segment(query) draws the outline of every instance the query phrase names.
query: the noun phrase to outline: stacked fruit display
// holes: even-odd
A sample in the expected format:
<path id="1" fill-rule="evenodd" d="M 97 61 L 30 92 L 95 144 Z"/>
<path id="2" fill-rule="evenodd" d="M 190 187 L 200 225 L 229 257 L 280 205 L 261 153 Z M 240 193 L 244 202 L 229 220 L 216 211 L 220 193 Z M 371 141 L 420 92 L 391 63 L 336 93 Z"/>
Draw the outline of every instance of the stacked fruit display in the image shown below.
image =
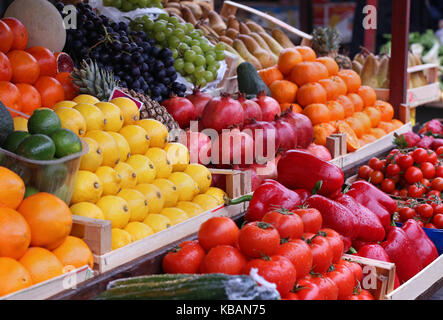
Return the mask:
<path id="1" fill-rule="evenodd" d="M 110 220 L 112 225 L 112 248 L 116 249 L 169 227 L 224 203 L 224 192 L 210 186 L 212 177 L 208 169 L 198 164 L 189 164 L 189 152 L 183 144 L 168 142 L 168 130 L 162 123 L 153 119 L 139 119 L 139 111 L 135 103 L 130 98 L 116 98 L 108 102 L 101 102 L 93 96 L 79 95 L 71 102 L 64 101 L 55 106 L 55 111 L 62 120 L 62 125 L 70 127 L 81 136 L 89 146 L 89 152 L 82 157 L 70 206 L 72 214 L 98 219 Z"/>
<path id="2" fill-rule="evenodd" d="M 69 235 L 72 227 L 72 217 L 68 206 L 61 200 L 55 196 L 47 193 L 39 193 L 29 196 L 25 193 L 25 186 L 23 180 L 13 172 L 0 166 L 0 297 L 45 281 L 86 265 L 93 267 L 93 258 L 91 250 L 83 240 Z"/>

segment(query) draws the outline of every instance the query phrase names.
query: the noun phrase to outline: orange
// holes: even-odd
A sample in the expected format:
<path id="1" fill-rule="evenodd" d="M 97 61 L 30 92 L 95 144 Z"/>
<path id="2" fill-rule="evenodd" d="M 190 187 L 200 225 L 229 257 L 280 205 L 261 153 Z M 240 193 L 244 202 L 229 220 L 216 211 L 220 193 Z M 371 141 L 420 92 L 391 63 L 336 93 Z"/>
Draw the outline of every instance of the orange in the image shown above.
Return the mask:
<path id="1" fill-rule="evenodd" d="M 0 208 L 0 256 L 18 259 L 24 254 L 29 246 L 31 239 L 31 233 L 30 228 L 26 221 L 21 214 L 14 210 L 9 208 Z"/>
<path id="2" fill-rule="evenodd" d="M 44 47 L 40 46 L 35 46 L 27 49 L 26 48 L 26 52 L 30 53 L 37 61 L 40 67 L 40 76 L 48 76 L 55 77 L 57 70 L 57 64 L 56 59 L 53 53 L 48 49 Z"/>
<path id="3" fill-rule="evenodd" d="M 365 134 L 365 130 L 364 125 L 363 125 L 361 120 L 353 116 L 352 116 L 345 119 L 346 123 L 351 127 L 359 139 L 363 134 Z"/>
<path id="4" fill-rule="evenodd" d="M 375 108 L 379 109 L 381 113 L 381 121 L 388 122 L 392 120 L 394 115 L 394 111 L 393 106 L 389 103 L 384 101 L 378 100 L 375 103 Z"/>
<path id="5" fill-rule="evenodd" d="M 336 130 L 332 124 L 328 123 L 322 123 L 313 126 L 313 130 L 314 136 L 313 134 L 314 139 L 314 143 L 318 145 L 326 146 L 327 137 L 328 137 L 336 131 Z"/>
<path id="6" fill-rule="evenodd" d="M 52 108 L 57 102 L 65 100 L 65 96 L 63 87 L 58 80 L 52 77 L 46 76 L 41 76 L 37 81 L 34 86 L 39 92 L 41 96 L 42 102 L 42 106 L 48 108 Z"/>
<path id="7" fill-rule="evenodd" d="M 386 135 L 386 133 L 383 129 L 379 128 L 371 128 L 368 133 L 373 136 L 377 138 L 378 139 Z"/>
<path id="8" fill-rule="evenodd" d="M 7 56 L 2 52 L 0 52 L 0 81 L 10 81 L 12 78 L 12 68 L 9 60 Z"/>
<path id="9" fill-rule="evenodd" d="M 332 80 L 333 80 L 336 85 L 337 89 L 337 95 L 346 95 L 347 91 L 347 87 L 346 84 L 342 78 L 337 75 L 335 75 L 328 78 Z"/>
<path id="10" fill-rule="evenodd" d="M 391 122 L 381 121 L 377 127 L 383 130 L 387 133 L 389 133 L 395 130 L 395 126 Z"/>
<path id="11" fill-rule="evenodd" d="M 317 57 L 315 51 L 311 48 L 307 46 L 296 46 L 295 49 L 301 54 L 303 61 L 315 61 Z"/>
<path id="12" fill-rule="evenodd" d="M 372 128 L 376 128 L 380 122 L 381 120 L 381 114 L 380 110 L 374 107 L 366 107 L 363 112 L 367 114 L 371 121 L 371 126 Z"/>
<path id="13" fill-rule="evenodd" d="M 11 109 L 13 109 L 19 111 L 21 110 L 22 104 L 20 92 L 18 88 L 13 84 L 11 82 L 5 81 L 0 81 L 0 101 L 6 106 Z"/>
<path id="14" fill-rule="evenodd" d="M 359 119 L 361 122 L 363 126 L 364 133 L 366 133 L 370 130 L 372 126 L 371 124 L 371 120 L 367 114 L 363 112 L 355 112 L 353 115 L 353 117 Z"/>
<path id="15" fill-rule="evenodd" d="M 40 76 L 40 67 L 36 59 L 32 55 L 25 51 L 21 50 L 14 50 L 7 53 L 7 56 L 10 61 L 12 69 L 12 83 L 23 83 L 34 84 Z"/>
<path id="16" fill-rule="evenodd" d="M 62 85 L 64 92 L 66 101 L 67 100 L 73 100 L 79 93 L 79 88 L 75 85 L 73 83 L 71 77 L 71 73 L 69 72 L 61 72 L 63 73 L 58 73 L 55 77 L 60 83 Z"/>
<path id="17" fill-rule="evenodd" d="M 337 128 L 338 132 L 342 133 L 346 133 L 347 151 L 349 152 L 353 152 L 360 148 L 359 140 L 355 132 L 347 122 L 342 121 L 338 124 Z"/>
<path id="18" fill-rule="evenodd" d="M 370 134 L 364 134 L 363 136 L 362 134 L 361 140 L 365 142 L 365 146 L 367 144 L 369 144 L 376 141 L 377 139 L 376 137 Z"/>
<path id="19" fill-rule="evenodd" d="M 357 93 L 361 85 L 361 79 L 359 75 L 354 71 L 350 69 L 343 69 L 338 72 L 338 76 L 342 78 L 345 83 L 347 87 L 347 92 L 350 93 Z"/>
<path id="20" fill-rule="evenodd" d="M 31 233 L 32 237 L 31 241 L 31 245 L 44 247 L 50 250 L 54 249 L 62 243 L 70 233 L 72 225 L 72 216 L 69 208 L 66 203 L 52 194 L 42 192 L 33 195 L 23 200 L 17 210 L 22 214 L 28 223 L 31 229 Z"/>
<path id="21" fill-rule="evenodd" d="M 313 125 L 329 122 L 331 120 L 329 108 L 324 104 L 319 104 L 315 103 L 309 105 L 305 107 L 302 113 L 308 117 Z"/>
<path id="22" fill-rule="evenodd" d="M 25 191 L 25 186 L 23 180 L 14 172 L 4 167 L 0 166 L 0 203 L 9 208 L 13 209 L 17 209 L 24 197 Z"/>
<path id="23" fill-rule="evenodd" d="M 89 265 L 92 269 L 93 265 L 93 255 L 90 249 L 86 243 L 82 239 L 72 236 L 68 236 L 62 244 L 58 247 L 52 251 L 57 257 L 64 266 L 72 266 L 75 268 L 79 268 L 85 265 Z"/>
<path id="24" fill-rule="evenodd" d="M 330 121 L 343 120 L 345 117 L 345 112 L 343 106 L 339 103 L 335 101 L 328 101 L 326 104 L 330 112 L 329 111 L 330 117 Z"/>
<path id="25" fill-rule="evenodd" d="M 281 112 L 286 111 L 286 110 L 291 108 L 292 106 L 292 112 L 296 113 L 300 113 L 304 110 L 298 104 L 294 103 L 282 103 L 284 104 L 280 104 L 281 110 Z"/>
<path id="26" fill-rule="evenodd" d="M 22 100 L 22 106 L 21 111 L 26 114 L 31 115 L 32 115 L 33 111 L 36 109 L 41 107 L 41 98 L 40 94 L 37 90 L 36 88 L 29 84 L 22 83 L 20 84 L 16 84 L 16 85 L 20 92 Z"/>
<path id="27" fill-rule="evenodd" d="M 336 101 L 342 105 L 344 110 L 345 116 L 345 118 L 353 115 L 355 111 L 353 102 L 345 95 L 339 95 L 341 96 L 337 97 Z"/>
<path id="28" fill-rule="evenodd" d="M 322 63 L 328 70 L 329 77 L 330 76 L 336 75 L 339 71 L 339 67 L 335 60 L 333 58 L 329 57 L 319 57 L 321 58 L 317 58 L 316 61 Z"/>
<path id="29" fill-rule="evenodd" d="M 364 103 L 362 99 L 358 94 L 354 93 L 350 93 L 346 96 L 353 102 L 354 106 L 355 112 L 358 112 L 363 111 L 364 105 Z"/>
<path id="30" fill-rule="evenodd" d="M 284 80 L 276 80 L 269 86 L 271 93 L 272 97 L 278 101 L 280 103 L 292 103 L 295 101 L 297 94 L 298 86 L 294 83 L 290 81 Z"/>
<path id="31" fill-rule="evenodd" d="M 299 63 L 303 61 L 302 55 L 299 52 L 299 51 L 294 48 L 284 48 L 280 53 L 277 66 L 283 75 L 288 75 L 290 74 L 292 69 Z"/>
<path id="32" fill-rule="evenodd" d="M 24 266 L 17 261 L 11 258 L 5 257 L 0 257 L 0 297 L 31 286 L 33 284 L 32 281 L 31 276 Z"/>
<path id="33" fill-rule="evenodd" d="M 23 257 L 19 261 L 28 271 L 31 277 L 33 283 L 36 284 L 58 276 L 63 274 L 63 265 L 54 254 L 50 251 L 44 248 L 36 247 L 30 247 L 27 251 Z"/>
<path id="34" fill-rule="evenodd" d="M 11 17 L 7 17 L 0 20 L 4 22 L 8 25 L 12 32 L 13 36 L 13 40 L 11 48 L 11 50 L 25 50 L 28 44 L 28 38 L 29 38 L 27 29 L 21 21 L 15 18 Z"/>
<path id="35" fill-rule="evenodd" d="M 396 130 L 403 126 L 405 124 L 401 121 L 396 119 L 392 119 L 394 120 L 391 120 L 391 122 L 394 126 L 395 130 Z"/>
<path id="36" fill-rule="evenodd" d="M 297 102 L 300 106 L 304 107 L 314 103 L 327 103 L 327 93 L 321 84 L 314 82 L 305 84 L 298 89 L 297 96 Z"/>
<path id="37" fill-rule="evenodd" d="M 325 90 L 327 94 L 327 100 L 336 100 L 339 95 L 339 91 L 338 84 L 333 80 L 329 78 L 327 79 L 322 79 L 317 82 L 322 85 Z"/>
<path id="38" fill-rule="evenodd" d="M 4 53 L 5 53 L 9 52 L 12 46 L 14 38 L 13 33 L 9 26 L 4 22 L 0 20 L 0 51 Z"/>
<path id="39" fill-rule="evenodd" d="M 375 90 L 371 87 L 363 85 L 358 90 L 358 95 L 362 98 L 364 105 L 364 107 L 374 106 L 375 102 L 376 102 L 377 98 Z"/>
<path id="40" fill-rule="evenodd" d="M 266 68 L 258 71 L 258 73 L 261 78 L 268 87 L 275 81 L 278 80 L 283 80 L 284 78 L 283 74 L 282 73 L 277 66 L 271 66 L 273 67 Z"/>
<path id="41" fill-rule="evenodd" d="M 293 82 L 300 86 L 310 82 L 316 82 L 322 79 L 328 78 L 328 71 L 326 67 L 322 64 L 318 62 L 305 61 L 299 63 L 294 66 L 290 72 L 289 79 Z"/>

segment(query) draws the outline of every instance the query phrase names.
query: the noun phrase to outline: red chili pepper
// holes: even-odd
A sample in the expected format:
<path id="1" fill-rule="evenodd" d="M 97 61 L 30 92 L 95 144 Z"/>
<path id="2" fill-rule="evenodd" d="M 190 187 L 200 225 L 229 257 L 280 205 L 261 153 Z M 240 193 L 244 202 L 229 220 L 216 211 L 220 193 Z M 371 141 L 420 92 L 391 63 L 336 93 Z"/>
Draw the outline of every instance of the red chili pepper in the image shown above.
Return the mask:
<path id="1" fill-rule="evenodd" d="M 424 268 L 438 257 L 438 252 L 435 245 L 429 238 L 417 221 L 413 219 L 409 219 L 403 224 L 402 228 L 408 237 L 412 242 L 419 257 L 420 258 L 422 267 Z"/>
<path id="2" fill-rule="evenodd" d="M 344 181 L 344 175 L 341 169 L 330 163 L 322 160 L 306 152 L 295 150 L 289 150 L 281 157 L 277 165 L 278 177 L 278 181 L 290 189 L 306 189 L 310 191 L 314 190 L 317 193 L 329 197 L 333 197 L 340 192 Z"/>
<path id="3" fill-rule="evenodd" d="M 354 240 L 359 233 L 359 228 L 360 226 L 358 220 L 354 214 L 349 210 L 341 204 L 337 202 L 320 195 L 313 195 L 306 200 L 305 204 L 312 208 L 319 210 L 322 216 L 323 222 L 323 228 L 330 228 L 336 231 L 346 237 L 349 237 Z"/>
<path id="4" fill-rule="evenodd" d="M 385 193 L 376 187 L 369 183 L 365 181 L 360 180 L 355 182 L 354 182 L 349 190 L 346 194 L 354 198 L 358 202 L 366 207 L 378 216 L 383 226 L 386 231 L 390 228 L 391 224 L 391 216 L 397 209 L 397 203 Z"/>
<path id="5" fill-rule="evenodd" d="M 352 197 L 346 194 L 342 194 L 334 200 L 336 201 L 344 206 L 352 212 L 356 216 L 358 220 L 360 225 L 359 232 L 356 238 L 357 239 L 365 241 L 382 241 L 385 237 L 385 231 L 377 215 L 367 208 L 358 202 Z"/>
<path id="6" fill-rule="evenodd" d="M 384 248 L 390 259 L 396 266 L 396 272 L 401 283 L 405 282 L 411 278 L 422 269 L 420 258 L 414 245 L 402 228 L 392 226 L 389 230 L 385 241 L 380 244 Z"/>

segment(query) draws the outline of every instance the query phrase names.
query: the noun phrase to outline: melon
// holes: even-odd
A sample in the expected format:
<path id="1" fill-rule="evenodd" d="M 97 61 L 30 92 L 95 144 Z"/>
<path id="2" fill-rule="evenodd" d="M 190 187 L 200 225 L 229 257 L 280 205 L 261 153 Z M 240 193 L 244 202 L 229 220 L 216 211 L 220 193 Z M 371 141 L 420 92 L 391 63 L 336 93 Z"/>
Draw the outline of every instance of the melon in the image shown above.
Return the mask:
<path id="1" fill-rule="evenodd" d="M 18 19 L 24 24 L 28 31 L 29 37 L 28 47 L 37 46 L 42 46 L 47 48 L 53 52 L 58 52 L 63 50 L 66 40 L 66 31 L 63 22 L 63 18 L 53 4 L 46 0 L 15 0 L 7 9 L 4 16 L 7 17 L 14 17 Z"/>

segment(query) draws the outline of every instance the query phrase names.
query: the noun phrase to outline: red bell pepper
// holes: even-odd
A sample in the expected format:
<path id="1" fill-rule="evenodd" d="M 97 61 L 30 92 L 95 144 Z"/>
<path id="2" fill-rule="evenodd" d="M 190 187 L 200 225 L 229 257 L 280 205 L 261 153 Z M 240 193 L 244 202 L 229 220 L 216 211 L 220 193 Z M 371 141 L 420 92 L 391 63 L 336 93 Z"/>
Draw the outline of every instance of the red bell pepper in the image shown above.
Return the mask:
<path id="1" fill-rule="evenodd" d="M 382 246 L 378 244 L 369 244 L 361 247 L 356 254 L 358 256 L 386 262 L 392 262 L 389 258 L 388 254 Z M 394 284 L 394 288 L 397 288 L 400 284 L 397 273 L 395 276 Z"/>
<path id="2" fill-rule="evenodd" d="M 352 246 L 355 250 L 359 251 L 358 250 L 362 247 L 366 245 L 375 244 L 377 243 L 372 242 L 357 240 L 359 239 L 354 239 L 352 242 Z"/>
<path id="3" fill-rule="evenodd" d="M 365 181 L 358 181 L 354 182 L 349 190 L 346 194 L 352 197 L 356 200 L 361 204 L 366 207 L 378 216 L 385 230 L 388 231 L 391 225 L 391 216 L 397 209 L 397 203 L 385 193 L 373 185 Z"/>
<path id="4" fill-rule="evenodd" d="M 405 231 L 398 227 L 392 226 L 389 230 L 385 241 L 380 244 L 384 248 L 390 259 L 396 266 L 396 270 L 400 282 L 405 282 L 411 278 L 422 269 L 420 258 L 414 245 L 405 232 Z"/>
<path id="5" fill-rule="evenodd" d="M 309 190 L 303 189 L 295 189 L 297 190 L 292 190 L 297 193 L 298 193 L 301 199 L 302 203 L 308 198 L 311 196 L 311 192 L 307 191 Z"/>
<path id="6" fill-rule="evenodd" d="M 306 200 L 304 204 L 311 208 L 314 208 L 320 211 L 323 221 L 322 228 L 329 228 L 333 229 L 341 234 L 346 237 L 353 239 L 359 234 L 359 228 L 360 226 L 358 220 L 354 214 L 344 206 L 337 202 L 320 195 L 313 195 Z"/>
<path id="7" fill-rule="evenodd" d="M 296 150 L 289 150 L 281 157 L 277 165 L 278 177 L 278 181 L 290 189 L 306 189 L 312 192 L 316 188 L 316 193 L 329 197 L 333 197 L 342 191 L 341 190 L 344 180 L 344 175 L 341 169 L 330 163 L 322 160 L 307 152 Z"/>
<path id="8" fill-rule="evenodd" d="M 419 257 L 420 258 L 422 267 L 424 268 L 438 257 L 438 252 L 435 245 L 429 238 L 417 221 L 413 219 L 410 219 L 403 224 L 402 228 L 408 237 L 412 242 Z"/>
<path id="9" fill-rule="evenodd" d="M 385 231 L 377 215 L 367 208 L 358 202 L 352 197 L 346 194 L 342 194 L 334 199 L 336 201 L 344 206 L 352 212 L 356 216 L 358 220 L 360 225 L 359 232 L 356 239 L 366 241 L 383 241 L 385 236 Z"/>

